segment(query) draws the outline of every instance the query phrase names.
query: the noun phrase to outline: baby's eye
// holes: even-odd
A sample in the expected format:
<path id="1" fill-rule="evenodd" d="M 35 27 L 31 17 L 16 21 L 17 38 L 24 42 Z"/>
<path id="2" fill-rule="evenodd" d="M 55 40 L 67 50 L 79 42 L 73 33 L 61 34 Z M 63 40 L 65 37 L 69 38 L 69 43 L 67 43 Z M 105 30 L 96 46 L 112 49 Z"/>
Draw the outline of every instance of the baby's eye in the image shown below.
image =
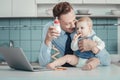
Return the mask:
<path id="1" fill-rule="evenodd" d="M 78 30 L 80 28 L 75 28 Z"/>
<path id="2" fill-rule="evenodd" d="M 84 27 L 81 27 L 81 29 L 84 29 Z"/>

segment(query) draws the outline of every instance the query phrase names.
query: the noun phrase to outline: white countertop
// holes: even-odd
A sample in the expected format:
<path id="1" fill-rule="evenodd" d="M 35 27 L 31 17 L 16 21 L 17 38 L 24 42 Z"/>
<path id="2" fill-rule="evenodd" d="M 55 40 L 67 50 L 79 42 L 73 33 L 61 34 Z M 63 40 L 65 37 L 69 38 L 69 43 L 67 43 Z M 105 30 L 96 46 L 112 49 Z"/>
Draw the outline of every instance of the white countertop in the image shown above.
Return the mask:
<path id="1" fill-rule="evenodd" d="M 68 68 L 67 70 L 59 71 L 48 71 L 32 72 L 23 71 L 13 70 L 11 69 L 7 66 L 0 66 L 0 79 L 3 80 L 120 80 L 120 67 L 113 64 L 111 66 L 107 67 L 105 67 L 101 66 L 93 70 L 89 71 L 83 71 L 79 68 Z"/>

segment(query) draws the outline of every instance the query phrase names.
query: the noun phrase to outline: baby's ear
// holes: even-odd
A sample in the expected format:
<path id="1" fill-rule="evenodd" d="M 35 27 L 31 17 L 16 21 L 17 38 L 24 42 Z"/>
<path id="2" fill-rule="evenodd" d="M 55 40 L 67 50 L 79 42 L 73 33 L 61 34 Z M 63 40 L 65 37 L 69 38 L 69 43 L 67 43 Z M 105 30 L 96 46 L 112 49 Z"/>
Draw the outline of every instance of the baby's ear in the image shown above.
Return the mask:
<path id="1" fill-rule="evenodd" d="M 93 27 L 91 26 L 89 26 L 89 28 L 91 31 Z"/>

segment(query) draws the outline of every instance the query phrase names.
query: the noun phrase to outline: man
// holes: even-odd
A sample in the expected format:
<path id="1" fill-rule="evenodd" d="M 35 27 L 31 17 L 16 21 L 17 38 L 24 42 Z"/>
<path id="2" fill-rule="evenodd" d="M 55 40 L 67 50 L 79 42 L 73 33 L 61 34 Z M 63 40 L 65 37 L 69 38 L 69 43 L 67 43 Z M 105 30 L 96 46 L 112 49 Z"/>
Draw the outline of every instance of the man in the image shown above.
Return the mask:
<path id="1" fill-rule="evenodd" d="M 41 46 L 39 58 L 39 62 L 41 66 L 46 66 L 49 62 L 50 64 L 51 58 L 51 53 L 52 45 L 56 45 L 54 46 L 59 50 L 61 55 L 63 56 L 67 54 L 71 54 L 70 55 L 74 53 L 75 52 L 67 52 L 66 54 L 66 44 L 68 35 L 65 33 L 69 33 L 71 38 L 73 38 L 73 37 L 75 33 L 74 30 L 75 32 L 75 27 L 76 17 L 73 9 L 71 5 L 67 2 L 63 2 L 56 4 L 54 8 L 53 9 L 53 13 L 54 17 L 58 17 L 58 18 L 60 22 L 60 26 L 62 30 L 60 34 L 53 25 L 53 23 L 49 24 L 48 25 L 44 27 L 43 32 L 43 42 Z M 101 65 L 109 65 L 110 63 L 110 57 L 108 53 L 104 53 L 100 52 L 100 51 L 97 47 L 97 43 L 93 42 L 94 41 L 87 39 L 83 39 L 85 40 L 80 41 L 78 45 L 79 45 L 80 52 L 81 51 L 88 51 L 90 50 L 97 55 L 95 56 L 101 59 L 100 60 Z M 72 66 L 66 63 L 68 65 L 63 65 L 66 66 Z M 93 67 L 90 68 L 94 68 L 94 64 Z M 69 47 L 68 45 L 67 47 Z"/>

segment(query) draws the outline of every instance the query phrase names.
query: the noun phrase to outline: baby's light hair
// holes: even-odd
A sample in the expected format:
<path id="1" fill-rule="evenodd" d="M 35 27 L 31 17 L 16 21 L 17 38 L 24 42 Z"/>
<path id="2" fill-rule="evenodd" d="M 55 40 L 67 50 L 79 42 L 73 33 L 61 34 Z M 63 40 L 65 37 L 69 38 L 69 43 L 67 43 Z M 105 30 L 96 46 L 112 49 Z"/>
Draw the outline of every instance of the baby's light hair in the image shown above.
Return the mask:
<path id="1" fill-rule="evenodd" d="M 78 23 L 84 21 L 86 21 L 89 27 L 92 27 L 93 25 L 92 19 L 89 17 L 82 17 L 76 22 Z"/>

